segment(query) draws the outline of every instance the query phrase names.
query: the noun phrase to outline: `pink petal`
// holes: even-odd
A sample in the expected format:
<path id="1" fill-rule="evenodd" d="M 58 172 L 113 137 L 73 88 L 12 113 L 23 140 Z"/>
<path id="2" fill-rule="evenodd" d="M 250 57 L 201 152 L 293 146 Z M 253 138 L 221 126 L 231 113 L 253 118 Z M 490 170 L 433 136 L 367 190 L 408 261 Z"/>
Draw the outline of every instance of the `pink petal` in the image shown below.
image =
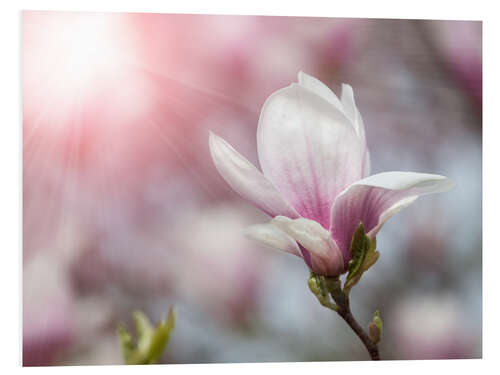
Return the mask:
<path id="1" fill-rule="evenodd" d="M 277 91 L 268 98 L 262 110 L 257 131 L 257 141 L 259 158 L 264 174 L 279 190 L 301 216 L 317 221 L 325 228 L 329 228 L 331 204 L 336 196 L 348 186 L 362 177 L 362 167 L 365 148 L 353 128 L 342 111 L 312 91 L 296 83 Z"/>
<path id="2" fill-rule="evenodd" d="M 264 212 L 273 217 L 277 215 L 283 215 L 294 218 L 299 216 L 296 210 L 289 204 L 284 199 L 280 193 L 272 183 L 256 168 L 246 159 L 224 140 L 218 136 L 210 132 L 209 139 L 209 145 L 212 158 L 215 165 L 220 174 L 231 187 L 244 198 L 248 200 Z"/>
<path id="3" fill-rule="evenodd" d="M 349 249 L 353 234 L 359 224 L 363 223 L 365 230 L 372 239 L 384 223 L 397 212 L 415 201 L 418 196 L 447 191 L 453 188 L 454 184 L 451 180 L 443 176 L 408 172 L 385 172 L 368 177 L 353 184 L 337 197 L 332 207 L 331 231 L 334 238 L 343 254 L 346 261 L 350 259 Z"/>

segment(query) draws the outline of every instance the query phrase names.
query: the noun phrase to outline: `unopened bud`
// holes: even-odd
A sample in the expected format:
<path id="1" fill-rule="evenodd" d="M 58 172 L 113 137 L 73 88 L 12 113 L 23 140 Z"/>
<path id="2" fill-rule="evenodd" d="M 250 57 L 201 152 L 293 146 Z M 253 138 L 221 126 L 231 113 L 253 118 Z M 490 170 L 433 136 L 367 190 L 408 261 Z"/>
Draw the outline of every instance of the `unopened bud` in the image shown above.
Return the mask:
<path id="1" fill-rule="evenodd" d="M 312 273 L 310 277 L 308 280 L 308 284 L 309 288 L 314 295 L 319 296 L 321 295 L 321 290 L 319 286 L 315 275 L 313 274 Z"/>
<path id="2" fill-rule="evenodd" d="M 375 313 L 373 318 L 368 327 L 369 331 L 369 335 L 373 342 L 376 344 L 380 341 L 382 335 L 383 329 L 383 325 L 382 320 L 379 313 L 378 309 Z"/>
<path id="3" fill-rule="evenodd" d="M 383 328 L 383 325 L 382 320 L 380 316 L 380 314 L 378 310 L 377 309 L 374 315 L 373 320 L 374 324 L 378 327 L 381 332 L 382 332 Z"/>
<path id="4" fill-rule="evenodd" d="M 374 344 L 378 344 L 380 341 L 381 335 L 381 331 L 374 322 L 370 322 L 368 326 L 369 334 L 370 338 L 373 342 Z"/>

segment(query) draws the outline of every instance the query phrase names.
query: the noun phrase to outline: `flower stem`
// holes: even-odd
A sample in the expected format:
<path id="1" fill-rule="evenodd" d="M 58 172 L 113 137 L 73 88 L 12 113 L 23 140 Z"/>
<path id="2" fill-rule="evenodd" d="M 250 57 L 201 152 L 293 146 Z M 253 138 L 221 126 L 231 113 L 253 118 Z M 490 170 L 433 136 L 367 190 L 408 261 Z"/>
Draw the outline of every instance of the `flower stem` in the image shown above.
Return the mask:
<path id="1" fill-rule="evenodd" d="M 344 306 L 339 306 L 337 312 L 345 321 L 351 328 L 363 343 L 367 350 L 372 360 L 380 360 L 380 358 L 377 344 L 374 343 L 363 329 L 355 319 L 350 310 L 349 301 L 348 299 L 346 303 L 342 305 Z"/>
<path id="2" fill-rule="evenodd" d="M 329 277 L 317 275 L 311 272 L 308 282 L 308 287 L 322 305 L 338 313 L 356 334 L 363 343 L 367 350 L 372 360 L 380 360 L 378 345 L 380 338 L 382 327 L 378 328 L 378 336 L 372 339 L 363 329 L 355 319 L 351 312 L 350 308 L 349 291 L 346 292 L 342 287 L 339 277 Z M 376 316 L 380 319 L 377 311 Z M 372 322 L 371 324 L 376 324 Z"/>

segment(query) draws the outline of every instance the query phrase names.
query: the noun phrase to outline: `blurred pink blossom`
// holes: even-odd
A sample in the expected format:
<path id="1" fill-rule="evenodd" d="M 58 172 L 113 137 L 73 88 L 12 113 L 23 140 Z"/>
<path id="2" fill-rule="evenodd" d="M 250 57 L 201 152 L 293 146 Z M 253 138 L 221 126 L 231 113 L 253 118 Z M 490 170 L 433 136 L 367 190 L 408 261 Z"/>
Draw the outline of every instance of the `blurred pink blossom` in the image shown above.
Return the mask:
<path id="1" fill-rule="evenodd" d="M 259 287 L 265 274 L 266 258 L 256 251 L 252 242 L 241 235 L 243 231 L 256 217 L 252 211 L 238 204 L 226 203 L 204 209 L 186 212 L 178 216 L 178 220 L 168 231 L 172 247 L 169 252 L 169 271 L 172 275 L 173 288 L 178 298 L 192 304 L 201 306 L 218 319 L 236 323 L 244 323 L 254 311 Z"/>
<path id="2" fill-rule="evenodd" d="M 25 266 L 23 274 L 23 366 L 40 366 L 53 364 L 57 357 L 74 339 L 74 331 L 72 325 L 72 296 L 66 273 L 57 260 L 42 253 L 37 253 Z"/>
<path id="3" fill-rule="evenodd" d="M 450 295 L 418 295 L 409 297 L 398 304 L 388 319 L 395 332 L 396 346 L 401 356 L 405 359 L 451 359 L 468 357 L 474 341 L 467 333 L 468 328 L 463 316 L 460 312 L 460 303 L 456 298 Z"/>
<path id="4" fill-rule="evenodd" d="M 463 87 L 464 91 L 474 98 L 480 109 L 482 102 L 482 22 L 453 21 L 441 21 L 439 22 L 432 22 L 430 29 L 436 42 L 438 51 L 446 63 L 446 67 Z"/>

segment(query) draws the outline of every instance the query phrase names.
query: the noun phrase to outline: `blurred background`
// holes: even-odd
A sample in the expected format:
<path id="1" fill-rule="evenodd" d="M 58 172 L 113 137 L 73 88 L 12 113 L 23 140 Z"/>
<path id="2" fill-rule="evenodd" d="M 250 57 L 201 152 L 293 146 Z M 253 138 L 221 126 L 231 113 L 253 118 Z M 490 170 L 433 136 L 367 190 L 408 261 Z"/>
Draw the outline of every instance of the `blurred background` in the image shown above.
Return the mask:
<path id="1" fill-rule="evenodd" d="M 32 12 L 22 13 L 23 171 L 23 365 L 123 364 L 116 332 L 118 322 L 131 327 L 132 311 L 139 309 L 158 322 L 174 304 L 178 319 L 161 363 L 367 360 L 368 355 L 356 336 L 337 315 L 321 306 L 307 288 L 308 269 L 300 259 L 246 239 L 242 231 L 246 226 L 267 221 L 266 216 L 238 196 L 224 182 L 213 166 L 208 149 L 208 130 L 218 133 L 257 166 L 256 129 L 261 106 L 270 93 L 295 81 L 299 70 L 317 77 L 338 93 L 342 82 L 351 84 L 365 124 L 374 172 L 402 170 L 443 174 L 457 181 L 457 187 L 449 193 L 425 197 L 391 219 L 377 237 L 381 259 L 352 291 L 352 312 L 365 327 L 376 308 L 384 319 L 384 336 L 380 348 L 383 359 L 480 358 L 482 354 L 482 194 L 481 136 L 482 132 L 482 22 L 151 14 Z"/>

